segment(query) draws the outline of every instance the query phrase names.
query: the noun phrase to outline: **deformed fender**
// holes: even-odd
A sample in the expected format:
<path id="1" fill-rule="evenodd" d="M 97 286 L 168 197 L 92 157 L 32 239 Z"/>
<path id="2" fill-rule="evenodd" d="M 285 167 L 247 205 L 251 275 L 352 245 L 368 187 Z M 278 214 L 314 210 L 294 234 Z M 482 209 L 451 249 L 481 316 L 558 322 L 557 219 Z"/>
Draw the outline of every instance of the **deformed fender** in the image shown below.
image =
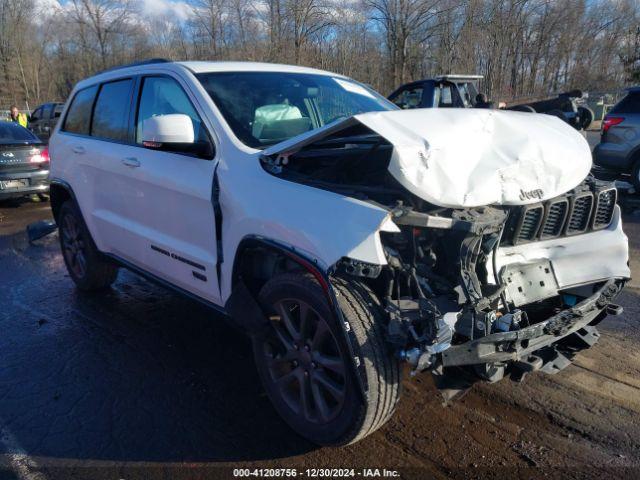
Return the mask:
<path id="1" fill-rule="evenodd" d="M 359 386 L 359 393 L 364 396 L 368 388 L 364 367 L 364 359 L 356 351 L 357 340 L 354 333 L 349 324 L 345 319 L 339 306 L 335 290 L 332 284 L 329 272 L 318 266 L 313 260 L 285 245 L 272 240 L 254 236 L 244 238 L 238 247 L 236 256 L 241 255 L 243 250 L 248 247 L 259 246 L 269 249 L 285 256 L 313 275 L 322 288 L 335 320 L 339 326 L 351 358 L 350 366 Z M 234 281 L 234 287 L 225 305 L 225 311 L 240 323 L 240 327 L 250 335 L 259 335 L 267 324 L 267 318 L 254 296 L 246 286 L 240 277 Z M 239 264 L 235 260 L 234 265 Z"/>
<path id="2" fill-rule="evenodd" d="M 219 185 L 218 198 L 221 214 L 221 251 L 224 255 L 220 267 L 220 295 L 224 303 L 231 293 L 232 283 L 233 260 L 241 242 L 251 236 L 268 239 L 289 247 L 295 247 L 295 251 L 312 260 L 321 269 L 327 270 L 344 257 L 378 265 L 386 265 L 386 260 L 379 234 L 380 231 L 399 231 L 397 226 L 389 219 L 390 211 L 381 206 L 344 195 L 278 178 L 266 172 L 260 165 L 258 156 L 246 160 L 235 162 L 232 169 L 221 163 L 217 171 Z M 247 196 L 233 193 L 245 188 L 250 185 Z"/>

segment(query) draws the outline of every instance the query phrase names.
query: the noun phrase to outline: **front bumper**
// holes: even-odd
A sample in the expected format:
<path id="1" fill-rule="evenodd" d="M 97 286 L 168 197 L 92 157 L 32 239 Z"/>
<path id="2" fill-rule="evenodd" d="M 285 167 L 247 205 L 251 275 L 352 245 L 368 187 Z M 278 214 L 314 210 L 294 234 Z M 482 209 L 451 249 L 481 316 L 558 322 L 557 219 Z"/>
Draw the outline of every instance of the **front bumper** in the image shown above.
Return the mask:
<path id="1" fill-rule="evenodd" d="M 0 181 L 17 180 L 25 179 L 28 180 L 28 185 L 23 187 L 0 189 L 0 199 L 14 198 L 32 194 L 45 193 L 49 192 L 49 170 L 33 170 L 35 171 L 23 172 L 0 173 Z"/>
<path id="2" fill-rule="evenodd" d="M 530 354 L 549 346 L 589 325 L 602 313 L 615 298 L 622 289 L 625 279 L 609 279 L 593 294 L 573 307 L 563 311 L 541 322 L 519 330 L 488 335 L 459 345 L 453 345 L 442 353 L 442 365 L 446 367 L 524 361 Z"/>
<path id="3" fill-rule="evenodd" d="M 628 239 L 622 228 L 622 221 L 620 208 L 616 206 L 611 223 L 608 227 L 600 230 L 569 236 L 563 236 L 555 238 L 499 248 L 496 260 L 496 270 L 499 274 L 504 269 L 513 269 L 521 265 L 535 264 L 544 261 L 550 262 L 558 289 L 562 290 L 608 280 L 612 278 L 629 278 L 631 274 L 628 264 L 629 256 Z M 493 266 L 493 254 L 486 262 L 489 283 L 493 283 L 495 276 Z"/>

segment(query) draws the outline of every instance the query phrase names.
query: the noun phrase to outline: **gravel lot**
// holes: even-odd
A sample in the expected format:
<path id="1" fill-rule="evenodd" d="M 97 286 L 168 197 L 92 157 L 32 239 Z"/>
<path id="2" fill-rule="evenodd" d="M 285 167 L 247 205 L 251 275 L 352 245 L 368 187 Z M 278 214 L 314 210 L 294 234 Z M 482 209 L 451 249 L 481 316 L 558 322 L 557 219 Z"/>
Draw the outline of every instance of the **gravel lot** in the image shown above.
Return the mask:
<path id="1" fill-rule="evenodd" d="M 355 445 L 338 449 L 316 448 L 290 431 L 273 410 L 260 385 L 246 339 L 209 310 L 123 271 L 111 292 L 94 296 L 77 293 L 65 271 L 55 233 L 31 246 L 24 235 L 24 225 L 50 215 L 47 204 L 16 202 L 0 206 L 0 478 L 49 479 L 232 478 L 228 466 L 318 468 L 322 467 L 397 468 L 403 478 L 636 478 L 640 477 L 640 291 L 631 285 L 619 299 L 626 313 L 601 323 L 602 340 L 559 375 L 534 374 L 519 385 L 508 380 L 492 385 L 477 385 L 458 402 L 444 406 L 428 375 L 404 380 L 404 394 L 395 418 L 380 431 Z M 633 275 L 640 273 L 636 258 L 640 247 L 640 213 L 625 216 L 625 229 L 631 240 Z"/>

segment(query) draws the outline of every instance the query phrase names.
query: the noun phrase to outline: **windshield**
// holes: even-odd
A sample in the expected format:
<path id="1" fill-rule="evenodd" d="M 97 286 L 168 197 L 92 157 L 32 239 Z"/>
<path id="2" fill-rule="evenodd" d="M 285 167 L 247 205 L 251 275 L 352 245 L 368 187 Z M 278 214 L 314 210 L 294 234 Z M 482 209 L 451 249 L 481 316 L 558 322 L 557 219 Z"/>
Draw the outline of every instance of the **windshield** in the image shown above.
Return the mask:
<path id="1" fill-rule="evenodd" d="M 276 72 L 215 72 L 199 74 L 198 78 L 217 106 L 235 135 L 245 144 L 254 148 L 263 148 L 317 128 L 337 120 L 365 112 L 390 110 L 398 108 L 374 91 L 358 83 L 342 78 L 325 75 Z"/>
<path id="2" fill-rule="evenodd" d="M 0 120 L 0 144 L 29 143 L 40 142 L 35 135 L 25 128 L 14 122 L 4 122 Z"/>

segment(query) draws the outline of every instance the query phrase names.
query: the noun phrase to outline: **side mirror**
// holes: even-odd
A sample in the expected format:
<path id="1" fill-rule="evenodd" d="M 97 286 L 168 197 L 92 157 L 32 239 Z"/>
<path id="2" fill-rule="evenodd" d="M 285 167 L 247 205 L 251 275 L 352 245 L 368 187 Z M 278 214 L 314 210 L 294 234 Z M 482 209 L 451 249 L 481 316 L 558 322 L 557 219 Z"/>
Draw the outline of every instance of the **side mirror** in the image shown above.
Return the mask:
<path id="1" fill-rule="evenodd" d="M 168 114 L 155 116 L 145 119 L 142 126 L 142 143 L 144 147 L 152 149 L 174 152 L 191 154 L 207 158 L 212 157 L 212 148 L 210 142 L 196 142 L 194 129 L 192 120 L 189 116 L 182 114 Z"/>

